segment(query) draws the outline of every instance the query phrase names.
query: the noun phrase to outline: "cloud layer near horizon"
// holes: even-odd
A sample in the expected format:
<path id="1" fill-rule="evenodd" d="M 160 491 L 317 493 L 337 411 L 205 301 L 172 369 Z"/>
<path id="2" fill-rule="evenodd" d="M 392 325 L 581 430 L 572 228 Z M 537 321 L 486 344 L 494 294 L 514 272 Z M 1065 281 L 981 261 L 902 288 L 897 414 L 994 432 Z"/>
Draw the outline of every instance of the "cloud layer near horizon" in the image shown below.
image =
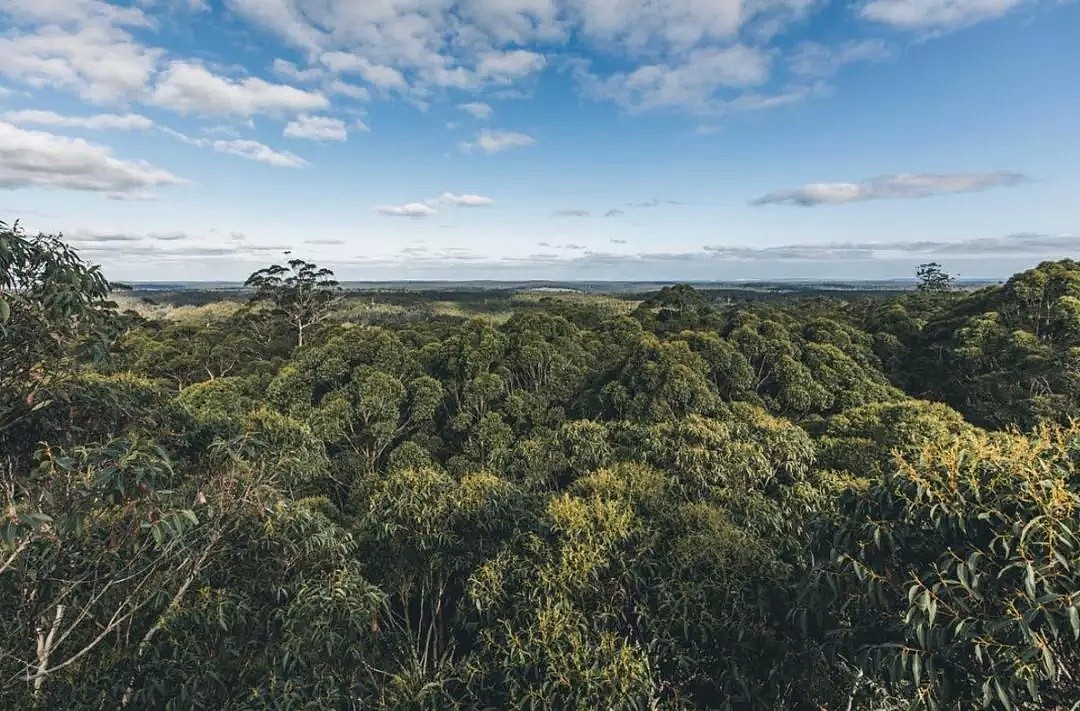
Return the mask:
<path id="1" fill-rule="evenodd" d="M 924 174 L 901 174 L 882 176 L 858 183 L 834 182 L 811 183 L 799 188 L 775 191 L 753 200 L 752 205 L 791 204 L 806 207 L 821 205 L 832 205 L 873 200 L 923 198 L 938 195 L 977 192 L 993 188 L 1014 186 L 1026 181 L 1026 176 L 1013 172 L 1001 171 L 986 173 Z"/>

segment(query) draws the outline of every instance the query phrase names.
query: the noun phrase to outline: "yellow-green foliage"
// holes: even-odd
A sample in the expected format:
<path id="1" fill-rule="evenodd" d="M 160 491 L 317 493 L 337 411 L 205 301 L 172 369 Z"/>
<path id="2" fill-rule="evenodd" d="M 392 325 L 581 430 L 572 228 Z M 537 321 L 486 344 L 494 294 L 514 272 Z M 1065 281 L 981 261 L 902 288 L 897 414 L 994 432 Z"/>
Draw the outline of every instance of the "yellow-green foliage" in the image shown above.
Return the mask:
<path id="1" fill-rule="evenodd" d="M 838 610 L 845 641 L 864 657 L 868 668 L 884 669 L 925 708 L 969 707 L 973 704 L 1065 708 L 1080 696 L 1080 688 L 1073 672 L 1080 660 L 1076 643 L 1080 632 L 1080 427 L 1044 425 L 1028 435 L 966 431 L 952 437 L 932 440 L 899 455 L 895 466 L 869 489 L 850 493 L 836 530 L 829 535 L 834 568 L 823 570 L 828 608 Z"/>

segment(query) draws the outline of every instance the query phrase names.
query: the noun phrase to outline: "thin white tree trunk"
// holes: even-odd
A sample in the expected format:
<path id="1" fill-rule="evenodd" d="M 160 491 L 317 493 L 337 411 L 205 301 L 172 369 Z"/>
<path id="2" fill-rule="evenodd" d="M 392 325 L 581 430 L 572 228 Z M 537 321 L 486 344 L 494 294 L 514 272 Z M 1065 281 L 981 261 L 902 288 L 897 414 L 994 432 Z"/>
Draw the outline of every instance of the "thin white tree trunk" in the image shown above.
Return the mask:
<path id="1" fill-rule="evenodd" d="M 54 618 L 47 632 L 41 625 L 37 629 L 37 643 L 36 647 L 37 667 L 37 672 L 32 682 L 35 696 L 39 695 L 46 676 L 49 670 L 48 665 L 54 642 L 56 633 L 63 619 L 66 608 L 64 604 L 58 604 L 55 609 Z"/>

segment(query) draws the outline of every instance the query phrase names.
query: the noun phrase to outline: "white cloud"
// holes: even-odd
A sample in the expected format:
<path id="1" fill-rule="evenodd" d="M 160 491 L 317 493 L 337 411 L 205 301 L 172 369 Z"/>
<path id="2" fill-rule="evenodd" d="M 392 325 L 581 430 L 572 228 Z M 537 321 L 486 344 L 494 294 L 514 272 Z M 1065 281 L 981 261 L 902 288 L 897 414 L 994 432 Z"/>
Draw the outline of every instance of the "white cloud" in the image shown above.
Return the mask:
<path id="1" fill-rule="evenodd" d="M 208 147 L 212 144 L 209 140 L 202 138 L 193 138 L 181 132 L 166 126 L 159 126 L 159 129 L 164 133 L 186 144 L 201 147 Z"/>
<path id="2" fill-rule="evenodd" d="M 546 65 L 546 60 L 543 55 L 533 52 L 519 49 L 505 52 L 499 51 L 486 52 L 479 57 L 475 69 L 476 73 L 481 80 L 493 80 L 499 83 L 509 84 L 518 79 L 527 76 L 543 69 Z"/>
<path id="3" fill-rule="evenodd" d="M 51 87 L 73 91 L 86 100 L 95 103 L 111 103 L 139 97 L 144 93 L 163 50 L 145 47 L 135 41 L 124 31 L 105 25 L 93 24 L 70 31 L 54 26 L 45 26 L 32 33 L 0 36 L 0 74 L 36 88 Z"/>
<path id="4" fill-rule="evenodd" d="M 954 29 L 1001 17 L 1028 0 L 872 0 L 860 7 L 860 15 L 866 19 L 886 24 L 900 29 L 913 30 L 943 30 Z"/>
<path id="5" fill-rule="evenodd" d="M 284 137 L 307 139 L 319 141 L 347 141 L 347 130 L 343 120 L 322 116 L 300 115 L 297 119 L 287 124 L 283 133 Z"/>
<path id="6" fill-rule="evenodd" d="M 375 207 L 375 211 L 379 214 L 389 216 L 416 218 L 425 218 L 434 216 L 438 213 L 435 209 L 424 203 L 415 202 L 398 206 L 384 205 Z"/>
<path id="7" fill-rule="evenodd" d="M 51 111 L 37 110 L 20 110 L 0 114 L 0 118 L 13 124 L 68 127 L 92 130 L 147 130 L 155 125 L 150 119 L 139 114 L 130 113 L 124 114 L 99 114 L 84 116 L 66 116 Z"/>
<path id="8" fill-rule="evenodd" d="M 385 278 L 390 274 L 424 279 L 581 280 L 687 280 L 746 279 L 748 264 L 760 278 L 850 278 L 852 266 L 858 265 L 862 279 L 911 277 L 911 266 L 934 257 L 952 264 L 981 264 L 988 258 L 1016 258 L 1026 263 L 1080 250 L 1080 235 L 1018 234 L 995 238 L 978 238 L 955 240 L 808 243 L 761 247 L 738 245 L 712 245 L 684 251 L 643 252 L 631 249 L 623 239 L 610 239 L 618 251 L 595 251 L 586 244 L 537 242 L 544 251 L 520 256 L 499 256 L 452 248 L 437 250 L 407 247 L 391 255 L 364 255 L 348 263 L 352 278 Z M 366 277 L 360 277 L 354 269 L 361 268 Z"/>
<path id="9" fill-rule="evenodd" d="M 226 7 L 236 16 L 273 34 L 317 61 L 335 76 L 357 75 L 373 88 L 405 94 L 416 106 L 425 106 L 435 92 L 448 89 L 517 91 L 514 85 L 530 79 L 549 65 L 544 48 L 564 44 L 572 36 L 586 52 L 611 56 L 641 66 L 591 77 L 592 93 L 631 106 L 665 106 L 679 110 L 707 99 L 719 88 L 737 90 L 762 83 L 768 76 L 769 41 L 791 23 L 823 4 L 822 0 L 383 0 L 374 3 L 343 0 L 225 0 Z M 278 71 L 299 81 L 309 79 L 308 71 L 279 61 Z"/>
<path id="10" fill-rule="evenodd" d="M 404 75 L 398 70 L 390 66 L 378 65 L 361 56 L 344 52 L 329 52 L 322 55 L 321 59 L 322 63 L 335 73 L 357 74 L 369 83 L 378 88 L 384 89 L 405 90 L 408 85 Z"/>
<path id="11" fill-rule="evenodd" d="M 734 45 L 726 48 L 710 48 L 693 50 L 678 64 L 658 64 L 642 66 L 630 73 L 617 73 L 603 79 L 579 67 L 577 78 L 586 92 L 596 98 L 607 99 L 630 111 L 647 111 L 661 108 L 682 109 L 698 112 L 714 112 L 724 104 L 718 93 L 726 89 L 743 89 L 765 83 L 769 79 L 770 57 L 764 50 L 744 45 Z"/>
<path id="12" fill-rule="evenodd" d="M 297 112 L 323 109 L 329 107 L 329 102 L 322 94 L 282 84 L 274 84 L 255 77 L 234 80 L 216 75 L 199 64 L 186 61 L 173 61 L 157 78 L 150 103 L 182 113 L 249 116 L 260 113 L 270 113 L 286 111 Z"/>
<path id="13" fill-rule="evenodd" d="M 226 8 L 256 24 L 271 31 L 296 46 L 311 50 L 321 46 L 325 40 L 325 35 L 308 21 L 299 3 L 292 0 L 224 0 Z"/>
<path id="14" fill-rule="evenodd" d="M 6 0 L 0 11 L 20 20 L 66 24 L 104 23 L 121 26 L 132 26 L 151 27 L 155 23 L 138 8 L 121 6 L 100 0 Z"/>
<path id="15" fill-rule="evenodd" d="M 370 128 L 363 120 L 357 119 L 353 124 L 354 130 L 361 132 L 370 132 Z"/>
<path id="16" fill-rule="evenodd" d="M 276 58 L 272 64 L 272 68 L 275 74 L 287 79 L 298 82 L 307 82 L 317 80 L 323 76 L 323 71 L 317 67 L 312 67 L 305 69 L 300 69 L 296 64 L 280 58 Z"/>
<path id="17" fill-rule="evenodd" d="M 457 105 L 459 109 L 468 113 L 479 119 L 488 119 L 493 115 L 494 111 L 490 105 L 482 102 L 468 102 Z"/>
<path id="18" fill-rule="evenodd" d="M 1022 174 L 1011 172 L 986 173 L 926 174 L 901 174 L 884 176 L 858 183 L 833 182 L 829 183 L 812 183 L 796 189 L 776 191 L 765 195 L 753 201 L 753 205 L 781 204 L 786 203 L 807 207 L 826 204 L 831 205 L 870 200 L 887 199 L 921 198 L 936 195 L 977 192 L 993 188 L 1018 185 L 1026 179 Z"/>
<path id="19" fill-rule="evenodd" d="M 494 204 L 493 198 L 475 194 L 463 194 L 459 195 L 447 192 L 441 196 L 440 200 L 444 202 L 448 202 L 461 207 L 475 207 L 488 206 Z"/>
<path id="20" fill-rule="evenodd" d="M 277 151 L 262 143 L 248 139 L 212 140 L 205 138 L 195 138 L 167 126 L 158 126 L 162 132 L 186 144 L 202 148 L 209 148 L 219 152 L 274 166 L 296 168 L 308 165 L 306 160 L 288 151 Z"/>
<path id="21" fill-rule="evenodd" d="M 137 4 L 145 7 L 152 8 L 164 5 L 169 9 L 178 9 L 196 13 L 209 12 L 210 8 L 208 0 L 136 0 Z"/>
<path id="22" fill-rule="evenodd" d="M 13 188 L 33 186 L 62 188 L 118 194 L 142 193 L 151 188 L 179 184 L 187 182 L 167 171 L 142 161 L 127 161 L 114 157 L 109 148 L 80 139 L 74 139 L 45 132 L 24 130 L 10 123 L 0 122 L 0 187 Z"/>
<path id="23" fill-rule="evenodd" d="M 290 152 L 278 152 L 263 144 L 256 141 L 244 139 L 236 139 L 232 140 L 219 140 L 212 143 L 213 150 L 278 167 L 298 168 L 309 164 L 304 159 Z"/>
<path id="24" fill-rule="evenodd" d="M 555 0 L 464 0 L 458 9 L 459 15 L 481 31 L 490 35 L 494 41 L 503 43 L 524 44 L 534 40 L 549 41 L 563 39 L 566 30 L 558 20 L 559 11 Z"/>
<path id="25" fill-rule="evenodd" d="M 617 42 L 633 49 L 640 49 L 657 40 L 681 47 L 692 46 L 705 38 L 725 38 L 734 35 L 744 21 L 744 3 L 740 0 L 688 0 L 684 2 L 636 0 L 615 3 L 602 0 L 572 0 L 570 4 L 575 8 L 586 36 L 608 42 Z"/>
<path id="26" fill-rule="evenodd" d="M 983 256 L 1018 254 L 1050 254 L 1074 251 L 1080 246 L 1080 236 L 1064 234 L 1017 233 L 998 237 L 978 237 L 952 241 L 938 240 L 906 240 L 871 242 L 842 242 L 807 244 L 794 244 L 761 248 L 738 246 L 704 246 L 704 252 L 718 257 L 749 260 L 785 260 L 810 261 L 867 260 L 894 255 L 928 254 L 946 255 Z"/>
<path id="27" fill-rule="evenodd" d="M 490 130 L 486 129 L 477 134 L 475 142 L 464 142 L 458 145 L 463 150 L 479 149 L 486 153 L 491 154 L 514 148 L 533 146 L 537 141 L 532 137 L 526 134 L 501 130 Z"/>
<path id="28" fill-rule="evenodd" d="M 834 74 L 847 64 L 882 61 L 892 56 L 892 49 L 881 39 L 869 39 L 859 41 L 850 41 L 834 48 L 811 42 L 804 42 L 797 47 L 790 60 L 791 69 L 795 74 L 806 77 L 826 77 Z"/>
<path id="29" fill-rule="evenodd" d="M 370 92 L 364 87 L 338 80 L 333 80 L 324 84 L 324 89 L 329 93 L 342 95 L 360 101 L 369 101 L 371 97 Z"/>

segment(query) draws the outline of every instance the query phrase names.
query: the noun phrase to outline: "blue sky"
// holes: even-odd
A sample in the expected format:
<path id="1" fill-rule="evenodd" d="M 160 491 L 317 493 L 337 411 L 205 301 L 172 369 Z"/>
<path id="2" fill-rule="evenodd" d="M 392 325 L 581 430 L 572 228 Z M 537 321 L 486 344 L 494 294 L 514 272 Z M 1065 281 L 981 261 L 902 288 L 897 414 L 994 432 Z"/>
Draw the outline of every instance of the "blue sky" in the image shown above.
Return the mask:
<path id="1" fill-rule="evenodd" d="M 919 262 L 936 260 L 963 276 L 998 278 L 1046 259 L 1078 255 L 1080 240 L 1080 3 L 1069 0 L 257 0 L 4 0 L 0 5 L 0 220 L 20 219 L 29 230 L 61 231 L 113 278 L 133 280 L 239 280 L 289 249 L 350 279 L 634 279 L 882 278 L 909 276 Z"/>

